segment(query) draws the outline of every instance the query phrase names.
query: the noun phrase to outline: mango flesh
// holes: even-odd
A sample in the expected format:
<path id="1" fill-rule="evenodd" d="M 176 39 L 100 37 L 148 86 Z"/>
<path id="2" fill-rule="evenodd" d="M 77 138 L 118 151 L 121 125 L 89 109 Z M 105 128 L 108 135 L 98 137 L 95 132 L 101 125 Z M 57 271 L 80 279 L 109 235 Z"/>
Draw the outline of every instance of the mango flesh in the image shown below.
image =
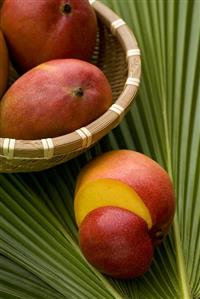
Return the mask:
<path id="1" fill-rule="evenodd" d="M 90 63 L 74 59 L 62 59 L 46 62 L 34 68 L 23 75 L 11 86 L 2 98 L 0 109 L 0 136 L 18 139 L 36 139 L 60 136 L 71 132 L 93 121 L 106 111 L 112 103 L 112 92 L 108 80 L 100 69 Z"/>
<path id="2" fill-rule="evenodd" d="M 25 0 L 5 0 L 2 7 L 1 14 L 1 27 L 5 35 L 12 61 L 17 70 L 22 73 L 44 62 L 55 59 L 74 58 L 84 60 L 89 60 L 93 52 L 96 43 L 97 21 L 95 13 L 88 0 L 53 0 L 49 1 Z"/>
<path id="3" fill-rule="evenodd" d="M 158 244 L 167 233 L 174 217 L 175 207 L 175 198 L 172 183 L 166 171 L 157 163 L 148 157 L 140 153 L 130 150 L 115 150 L 103 154 L 97 157 L 90 162 L 83 168 L 78 177 L 75 194 L 76 193 L 87 184 L 98 179 L 107 178 L 115 179 L 120 181 L 134 189 L 134 190 L 139 196 L 147 207 L 151 216 L 153 225 L 151 231 L 153 240 L 154 239 Z"/>
<path id="4" fill-rule="evenodd" d="M 137 277 L 142 275 L 149 269 L 153 255 L 153 245 L 148 233 L 147 223 L 144 220 L 128 210 L 116 207 L 105 206 L 105 207 L 96 208 L 86 216 L 80 226 L 79 237 L 80 246 L 84 255 L 88 261 L 100 271 L 105 274 L 118 279 L 128 279 Z"/>
<path id="5" fill-rule="evenodd" d="M 4 37 L 1 30 L 0 31 L 0 98 L 1 98 L 6 89 L 7 86 L 8 76 L 9 63 L 7 47 L 5 41 Z"/>
<path id="6" fill-rule="evenodd" d="M 74 204 L 75 216 L 78 227 L 79 226 L 88 213 L 93 210 L 99 207 L 106 206 L 112 206 L 124 208 L 129 210 L 141 217 L 147 224 L 149 229 L 152 227 L 152 223 L 151 216 L 147 208 L 142 200 L 138 195 L 132 188 L 125 184 L 119 181 L 111 179 L 99 179 L 88 183 L 84 185 L 75 196 Z"/>

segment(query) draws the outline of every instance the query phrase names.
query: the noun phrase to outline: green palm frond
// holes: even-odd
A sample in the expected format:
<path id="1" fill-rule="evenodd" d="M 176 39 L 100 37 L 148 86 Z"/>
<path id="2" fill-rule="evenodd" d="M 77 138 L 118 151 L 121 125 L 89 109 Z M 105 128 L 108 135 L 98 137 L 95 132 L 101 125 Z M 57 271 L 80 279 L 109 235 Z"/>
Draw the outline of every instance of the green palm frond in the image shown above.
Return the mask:
<path id="1" fill-rule="evenodd" d="M 200 4 L 199 0 L 168 0 L 103 0 L 129 24 L 137 38 L 142 54 L 142 80 L 136 102 L 121 124 L 89 151 L 77 158 L 62 165 L 40 173 L 18 174 L 0 174 L 0 298 L 5 299 L 21 298 L 26 299 L 58 298 L 77 299 L 92 298 L 175 299 L 200 298 L 200 210 L 199 206 L 200 190 L 200 86 L 199 82 L 200 74 L 200 20 L 199 16 Z M 169 235 L 161 246 L 156 249 L 155 256 L 150 270 L 141 278 L 127 281 L 117 281 L 102 275 L 86 262 L 78 246 L 78 234 L 74 219 L 73 206 L 73 193 L 76 177 L 81 167 L 95 155 L 114 148 L 126 148 L 135 149 L 150 156 L 166 168 L 173 180 L 177 199 L 177 210 L 175 220 Z"/>

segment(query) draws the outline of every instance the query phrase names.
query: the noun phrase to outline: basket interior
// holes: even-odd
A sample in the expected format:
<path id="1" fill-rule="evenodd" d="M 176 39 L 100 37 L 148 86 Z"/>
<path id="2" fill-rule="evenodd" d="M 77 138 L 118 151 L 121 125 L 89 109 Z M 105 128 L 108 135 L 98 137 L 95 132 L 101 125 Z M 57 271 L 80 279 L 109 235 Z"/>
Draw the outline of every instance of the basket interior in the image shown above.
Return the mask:
<path id="1" fill-rule="evenodd" d="M 98 19 L 98 26 L 99 30 L 98 30 L 96 46 L 94 52 L 91 62 L 98 66 L 105 74 L 107 77 L 111 86 L 113 94 L 113 102 L 115 102 L 121 93 L 124 87 L 125 82 L 127 78 L 127 73 L 128 71 L 125 53 L 117 39 L 113 36 L 108 28 Z"/>

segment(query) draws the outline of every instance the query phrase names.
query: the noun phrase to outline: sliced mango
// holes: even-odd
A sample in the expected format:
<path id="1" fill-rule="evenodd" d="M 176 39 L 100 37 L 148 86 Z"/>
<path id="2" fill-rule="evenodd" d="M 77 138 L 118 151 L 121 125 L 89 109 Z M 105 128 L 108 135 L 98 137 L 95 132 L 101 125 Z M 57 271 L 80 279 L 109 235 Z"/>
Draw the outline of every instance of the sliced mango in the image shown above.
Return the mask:
<path id="1" fill-rule="evenodd" d="M 98 179 L 85 184 L 86 185 L 79 189 L 75 196 L 74 204 L 75 216 L 78 227 L 79 226 L 87 214 L 91 211 L 99 207 L 106 206 L 112 206 L 124 208 L 131 211 L 145 220 L 147 224 L 149 229 L 152 227 L 152 221 L 150 213 L 147 207 L 137 193 L 131 187 L 120 181 L 114 179 L 107 178 L 103 179 Z"/>

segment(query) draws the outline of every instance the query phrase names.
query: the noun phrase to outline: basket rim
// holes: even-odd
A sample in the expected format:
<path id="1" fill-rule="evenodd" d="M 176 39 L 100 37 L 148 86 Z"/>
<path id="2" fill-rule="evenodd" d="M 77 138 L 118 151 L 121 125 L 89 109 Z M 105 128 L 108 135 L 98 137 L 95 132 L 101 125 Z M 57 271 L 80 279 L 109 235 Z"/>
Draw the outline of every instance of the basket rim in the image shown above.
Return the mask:
<path id="1" fill-rule="evenodd" d="M 97 15 L 110 30 L 120 43 L 126 55 L 128 69 L 128 73 L 124 88 L 114 104 L 102 115 L 88 125 L 70 133 L 56 137 L 33 140 L 23 140 L 0 137 L 0 158 L 13 159 L 31 160 L 50 159 L 54 157 L 76 152 L 89 147 L 96 142 L 119 124 L 127 111 L 137 92 L 140 83 L 141 69 L 140 50 L 133 32 L 129 28 L 125 21 L 109 8 L 98 0 L 89 0 Z M 109 126 L 106 121 L 109 115 Z M 101 123 L 101 129 L 99 126 Z"/>

